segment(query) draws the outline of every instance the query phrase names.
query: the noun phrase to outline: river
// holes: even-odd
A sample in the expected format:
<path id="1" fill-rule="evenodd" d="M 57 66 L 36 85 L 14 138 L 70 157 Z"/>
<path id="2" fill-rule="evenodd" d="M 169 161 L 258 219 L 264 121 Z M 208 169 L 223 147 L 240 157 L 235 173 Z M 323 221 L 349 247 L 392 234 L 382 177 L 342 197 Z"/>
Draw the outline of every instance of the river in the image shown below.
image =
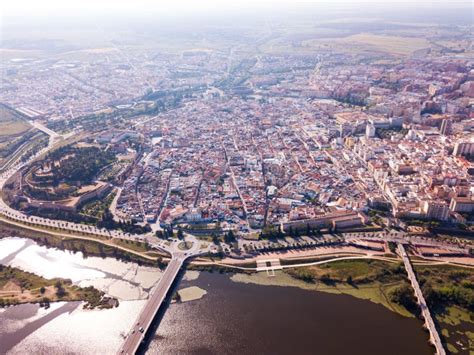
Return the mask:
<path id="1" fill-rule="evenodd" d="M 432 354 L 433 350 L 427 343 L 427 335 L 422 329 L 422 321 L 403 317 L 375 304 L 345 295 L 333 295 L 291 287 L 267 286 L 235 282 L 227 275 L 203 272 L 195 279 L 186 275 L 178 287 L 198 286 L 208 292 L 202 299 L 183 303 L 172 303 L 164 312 L 156 334 L 152 336 L 146 350 L 147 354 L 243 354 L 247 353 L 276 354 L 396 354 L 415 355 Z M 156 283 L 161 273 L 154 269 L 114 260 L 90 257 L 85 260 L 81 255 L 38 246 L 34 242 L 17 238 L 0 239 L 0 263 L 15 266 L 48 277 L 66 277 L 83 286 L 92 285 L 120 299 L 120 307 L 109 310 L 83 310 L 80 302 L 55 303 L 47 310 L 31 304 L 0 309 L 0 353 L 19 354 L 31 353 L 40 354 L 113 354 L 121 344 L 122 338 L 136 318 L 152 285 Z"/>

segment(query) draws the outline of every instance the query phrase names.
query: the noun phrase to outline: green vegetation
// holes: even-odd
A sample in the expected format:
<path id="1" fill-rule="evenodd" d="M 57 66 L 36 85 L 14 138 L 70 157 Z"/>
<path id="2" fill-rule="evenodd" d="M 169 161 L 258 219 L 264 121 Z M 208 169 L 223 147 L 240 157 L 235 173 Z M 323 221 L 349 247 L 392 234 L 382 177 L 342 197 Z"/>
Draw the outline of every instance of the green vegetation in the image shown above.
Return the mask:
<path id="1" fill-rule="evenodd" d="M 402 281 L 405 277 L 405 273 L 402 263 L 397 263 L 389 264 L 385 262 L 376 260 L 345 260 L 341 261 L 337 261 L 316 266 L 305 267 L 289 269 L 287 272 L 293 277 L 304 280 L 309 280 L 312 282 L 321 281 L 328 284 L 335 283 L 347 283 L 349 277 L 352 285 L 356 285 L 365 284 L 373 282 L 389 282 Z"/>
<path id="2" fill-rule="evenodd" d="M 390 251 L 395 254 L 396 254 L 397 246 L 398 245 L 394 242 L 388 242 L 388 246 Z"/>
<path id="3" fill-rule="evenodd" d="M 26 272 L 13 267 L 0 265 L 0 307 L 14 304 L 25 303 L 40 303 L 46 306 L 53 301 L 86 301 L 84 308 L 92 309 L 97 307 L 102 308 L 110 308 L 118 305 L 118 301 L 104 296 L 104 293 L 92 287 L 83 288 L 72 284 L 71 280 L 59 279 L 46 279 L 29 272 Z"/>
<path id="4" fill-rule="evenodd" d="M 470 269 L 447 265 L 426 266 L 422 265 L 415 265 L 414 268 L 416 273 L 425 298 L 441 331 L 442 337 L 451 353 L 461 353 L 467 349 L 465 348 L 474 349 L 474 332 L 468 330 L 474 328 L 474 270 Z"/>
<path id="5" fill-rule="evenodd" d="M 444 266 L 425 266 L 417 265 L 415 268 L 423 293 L 429 306 L 441 312 L 445 306 L 458 306 L 474 313 L 474 273 L 471 269 L 467 269 L 443 265 Z"/>
<path id="6" fill-rule="evenodd" d="M 66 145 L 50 153 L 46 156 L 45 160 L 52 163 L 53 182 L 55 186 L 62 182 L 69 184 L 75 184 L 78 182 L 82 184 L 90 184 L 102 168 L 113 162 L 115 158 L 113 153 L 104 150 L 97 147 L 79 147 L 71 145 Z"/>
<path id="7" fill-rule="evenodd" d="M 106 198 L 99 200 L 94 200 L 82 206 L 80 214 L 90 217 L 96 218 L 97 220 L 101 219 L 106 212 L 110 206 L 115 196 L 115 193 L 110 193 Z"/>
<path id="8" fill-rule="evenodd" d="M 407 129 L 399 128 L 393 128 L 387 129 L 383 128 L 379 128 L 376 132 L 378 136 L 382 139 L 389 139 L 393 136 L 399 134 L 403 136 L 405 136 L 406 135 L 408 131 Z"/>
<path id="9" fill-rule="evenodd" d="M 309 282 L 300 278 L 296 278 L 286 271 L 275 271 L 275 277 L 270 278 L 264 273 L 255 273 L 250 275 L 239 273 L 232 276 L 231 279 L 237 282 L 252 283 L 264 285 L 285 286 L 299 287 L 303 289 L 329 293 L 334 294 L 343 294 L 370 301 L 374 303 L 379 304 L 394 312 L 407 317 L 413 317 L 413 314 L 404 307 L 390 300 L 390 292 L 395 288 L 404 282 L 402 281 L 396 281 L 384 283 L 376 281 L 367 283 L 359 284 L 354 283 L 349 276 L 342 278 L 340 282 L 335 282 L 334 277 L 332 281 L 326 279 L 324 282 L 310 273 L 311 278 Z M 303 275 L 308 275 L 308 271 L 305 271 Z"/>
<path id="10" fill-rule="evenodd" d="M 419 311 L 416 298 L 413 290 L 410 284 L 407 282 L 400 285 L 393 289 L 390 293 L 390 300 L 404 307 L 409 310 L 413 313 L 418 313 Z"/>
<path id="11" fill-rule="evenodd" d="M 283 271 L 294 279 L 303 283 L 312 289 L 324 292 L 346 294 L 351 295 L 357 298 L 366 299 L 382 305 L 391 310 L 405 316 L 412 316 L 417 313 L 416 307 L 410 307 L 410 303 L 396 297 L 404 288 L 406 284 L 406 275 L 402 263 L 392 263 L 376 260 L 342 260 L 316 266 L 302 267 Z"/>
<path id="12" fill-rule="evenodd" d="M 186 269 L 191 270 L 211 272 L 211 273 L 215 271 L 220 273 L 237 274 L 249 274 L 247 275 L 253 274 L 253 271 L 238 269 L 224 265 L 214 264 L 203 265 L 201 264 L 188 264 Z M 240 267 L 251 268 L 256 268 L 256 262 L 249 262 L 247 263 L 239 264 Z"/>
<path id="13" fill-rule="evenodd" d="M 119 229 L 127 233 L 136 234 L 142 234 L 147 233 L 151 231 L 151 229 L 149 225 L 142 226 L 134 223 L 133 221 L 123 222 L 122 221 L 118 222 L 115 221 L 110 211 L 107 208 L 103 213 L 99 221 L 96 225 L 100 228 L 104 228 L 109 230 L 114 229 Z"/>

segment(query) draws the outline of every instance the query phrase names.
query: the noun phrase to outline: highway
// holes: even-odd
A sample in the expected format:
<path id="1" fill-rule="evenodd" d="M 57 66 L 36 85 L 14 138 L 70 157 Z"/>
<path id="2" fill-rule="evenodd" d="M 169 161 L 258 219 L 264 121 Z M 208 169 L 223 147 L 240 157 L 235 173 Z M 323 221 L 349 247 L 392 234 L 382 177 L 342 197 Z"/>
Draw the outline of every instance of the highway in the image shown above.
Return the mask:
<path id="1" fill-rule="evenodd" d="M 433 320 L 429 309 L 427 305 L 420 287 L 408 256 L 402 243 L 398 243 L 398 249 L 399 253 L 403 260 L 408 276 L 413 288 L 424 319 L 425 321 L 425 325 L 429 332 L 430 336 L 430 340 L 435 347 L 437 355 L 445 355 L 446 353 L 444 349 L 439 335 Z"/>
<path id="2" fill-rule="evenodd" d="M 121 354 L 125 354 L 134 355 L 137 351 L 148 330 L 160 308 L 165 300 L 168 293 L 172 287 L 173 283 L 177 276 L 181 268 L 186 257 L 187 256 L 181 252 L 177 257 L 173 257 L 152 294 L 149 300 L 141 312 L 138 318 L 131 329 L 118 353 Z"/>

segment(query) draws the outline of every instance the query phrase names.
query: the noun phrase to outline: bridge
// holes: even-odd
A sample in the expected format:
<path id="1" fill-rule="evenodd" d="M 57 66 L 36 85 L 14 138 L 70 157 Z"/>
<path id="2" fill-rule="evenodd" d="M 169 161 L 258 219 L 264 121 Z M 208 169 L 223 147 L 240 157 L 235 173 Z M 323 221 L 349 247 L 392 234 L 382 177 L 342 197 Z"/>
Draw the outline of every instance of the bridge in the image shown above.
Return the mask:
<path id="1" fill-rule="evenodd" d="M 170 291 L 175 280 L 176 279 L 183 264 L 186 259 L 192 257 L 209 252 L 209 248 L 202 248 L 201 243 L 193 236 L 186 233 L 184 238 L 193 240 L 191 249 L 185 250 L 179 250 L 180 241 L 176 241 L 169 247 L 172 257 L 166 269 L 153 292 L 150 296 L 149 300 L 140 313 L 131 330 L 128 334 L 122 346 L 119 350 L 118 354 L 123 354 L 134 355 L 137 351 L 140 345 L 144 339 L 157 313 L 165 301 L 167 295 Z"/>
<path id="2" fill-rule="evenodd" d="M 42 124 L 38 122 L 34 121 L 29 121 L 30 124 L 37 129 L 43 132 L 52 138 L 53 140 L 61 137 L 59 134 L 53 131 Z"/>
<path id="3" fill-rule="evenodd" d="M 185 259 L 182 255 L 172 259 L 168 265 L 157 286 L 150 298 L 137 319 L 119 351 L 119 354 L 123 354 L 134 355 L 137 351 L 161 306 L 164 302 L 168 293 L 172 287 L 173 283 L 177 276 Z"/>
<path id="4" fill-rule="evenodd" d="M 403 244 L 398 243 L 398 251 L 403 260 L 409 279 L 414 290 L 418 305 L 419 305 L 422 313 L 422 315 L 425 321 L 425 325 L 429 332 L 430 336 L 430 341 L 435 347 L 437 355 L 447 355 L 443 347 L 440 337 L 433 320 L 429 309 L 427 305 L 421 290 L 415 274 Z"/>

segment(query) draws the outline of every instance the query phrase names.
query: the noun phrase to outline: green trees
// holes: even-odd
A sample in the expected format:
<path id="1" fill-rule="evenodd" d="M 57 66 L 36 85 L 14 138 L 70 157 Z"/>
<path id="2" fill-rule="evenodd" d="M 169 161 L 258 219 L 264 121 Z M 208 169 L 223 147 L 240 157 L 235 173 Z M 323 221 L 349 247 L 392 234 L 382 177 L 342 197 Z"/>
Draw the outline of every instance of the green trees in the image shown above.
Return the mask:
<path id="1" fill-rule="evenodd" d="M 233 231 L 231 230 L 230 230 L 225 234 L 224 239 L 226 243 L 230 244 L 236 241 L 236 239 Z"/>
<path id="2" fill-rule="evenodd" d="M 157 266 L 159 269 L 163 269 L 165 265 L 164 261 L 163 263 L 163 259 L 160 255 L 157 259 L 157 263 L 156 261 Z"/>
<path id="3" fill-rule="evenodd" d="M 212 240 L 214 244 L 219 246 L 220 244 L 220 240 L 217 234 L 213 232 L 211 238 L 212 236 Z"/>
<path id="4" fill-rule="evenodd" d="M 57 298 L 62 298 L 67 295 L 66 291 L 60 281 L 58 280 L 55 285 L 56 289 L 56 295 L 59 297 Z"/>
<path id="5" fill-rule="evenodd" d="M 409 310 L 413 311 L 418 308 L 416 300 L 411 286 L 406 283 L 404 283 L 391 291 L 390 296 L 390 300 L 403 306 Z"/>
<path id="6" fill-rule="evenodd" d="M 92 182 L 95 177 L 103 167 L 114 161 L 115 157 L 110 151 L 106 151 L 96 147 L 83 147 L 81 148 L 69 145 L 60 148 L 49 154 L 45 159 L 60 163 L 58 164 L 53 164 L 53 172 L 55 185 L 62 181 L 71 184 L 78 182 L 82 184 L 88 184 Z"/>
<path id="7" fill-rule="evenodd" d="M 300 268 L 296 268 L 289 271 L 290 275 L 305 282 L 310 283 L 314 283 L 315 281 L 315 277 L 313 273 L 308 268 L 304 267 Z"/>
<path id="8" fill-rule="evenodd" d="M 132 222 L 132 221 L 125 222 L 119 221 L 121 222 L 116 222 L 113 218 L 113 216 L 109 210 L 107 209 L 103 214 L 100 221 L 96 224 L 98 228 L 113 229 L 120 229 L 126 233 L 137 234 L 143 234 L 151 231 L 150 225 L 141 226 Z"/>

